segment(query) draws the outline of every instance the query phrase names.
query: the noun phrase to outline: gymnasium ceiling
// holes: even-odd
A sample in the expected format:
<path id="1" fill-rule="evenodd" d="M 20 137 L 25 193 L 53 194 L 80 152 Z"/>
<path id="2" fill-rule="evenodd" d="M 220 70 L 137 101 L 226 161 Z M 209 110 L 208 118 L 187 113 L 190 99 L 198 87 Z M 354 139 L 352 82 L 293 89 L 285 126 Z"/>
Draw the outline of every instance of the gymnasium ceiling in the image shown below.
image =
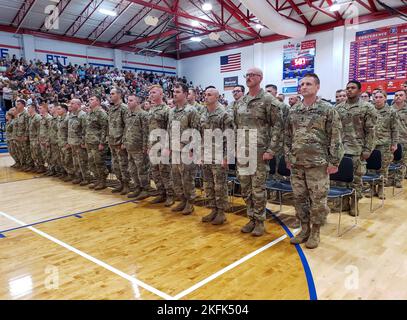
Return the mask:
<path id="1" fill-rule="evenodd" d="M 40 37 L 132 51 L 136 53 L 141 50 L 155 50 L 161 54 L 181 58 L 233 48 L 259 42 L 267 42 L 286 38 L 265 27 L 257 30 L 256 25 L 260 22 L 237 0 L 85 0 L 0 0 L 0 30 L 16 33 L 27 33 Z M 272 7 L 285 17 L 306 25 L 308 33 L 326 30 L 342 25 L 351 12 L 357 10 L 360 22 L 374 21 L 407 13 L 407 0 L 349 0 L 336 0 L 343 3 L 339 11 L 333 12 L 328 10 L 335 0 L 266 0 L 265 10 Z M 155 27 L 146 25 L 145 19 L 148 15 L 158 18 L 158 23 Z M 204 1 L 212 4 L 212 10 L 205 12 L 202 8 Z M 117 16 L 111 16 L 101 13 L 100 8 L 116 12 Z M 208 37 L 212 33 L 219 35 L 219 40 L 213 40 Z M 190 41 L 192 36 L 200 36 L 201 42 Z M 199 22 L 197 26 L 191 27 L 192 20 Z M 51 29 L 52 21 L 57 21 Z M 59 10 L 53 10 L 52 4 Z M 50 20 L 50 15 L 57 19 Z M 380 3 L 386 3 L 383 7 Z"/>

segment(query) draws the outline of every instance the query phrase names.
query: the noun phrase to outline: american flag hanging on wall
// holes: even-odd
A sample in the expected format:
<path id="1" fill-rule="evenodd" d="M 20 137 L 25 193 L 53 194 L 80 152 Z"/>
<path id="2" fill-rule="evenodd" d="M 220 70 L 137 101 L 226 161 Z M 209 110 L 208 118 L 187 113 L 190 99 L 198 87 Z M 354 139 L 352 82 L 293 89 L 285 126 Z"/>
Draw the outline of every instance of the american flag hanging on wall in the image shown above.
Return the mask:
<path id="1" fill-rule="evenodd" d="M 238 54 L 233 54 L 220 57 L 220 72 L 223 73 L 228 72 L 237 71 L 241 70 L 241 53 L 236 53 Z"/>

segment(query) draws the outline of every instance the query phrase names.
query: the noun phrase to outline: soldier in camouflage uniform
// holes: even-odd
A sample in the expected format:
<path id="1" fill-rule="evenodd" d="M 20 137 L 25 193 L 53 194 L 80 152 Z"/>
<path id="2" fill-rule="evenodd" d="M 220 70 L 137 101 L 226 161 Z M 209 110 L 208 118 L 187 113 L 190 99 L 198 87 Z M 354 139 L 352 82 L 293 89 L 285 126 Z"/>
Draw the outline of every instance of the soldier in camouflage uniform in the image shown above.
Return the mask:
<path id="1" fill-rule="evenodd" d="M 13 128 L 13 132 L 15 131 L 16 148 L 19 158 L 22 163 L 22 170 L 27 172 L 33 170 L 33 164 L 30 152 L 29 143 L 29 117 L 28 113 L 25 109 L 26 101 L 22 99 L 16 101 L 16 114 L 15 122 Z"/>
<path id="2" fill-rule="evenodd" d="M 86 116 L 86 131 L 85 140 L 88 158 L 89 167 L 96 181 L 89 186 L 90 189 L 101 190 L 106 188 L 106 182 L 108 171 L 105 161 L 105 153 L 107 146 L 106 141 L 108 126 L 108 117 L 106 112 L 101 108 L 101 98 L 98 96 L 92 96 L 89 100 L 91 112 Z"/>
<path id="3" fill-rule="evenodd" d="M 327 103 L 317 98 L 317 93 L 320 87 L 319 78 L 314 74 L 307 74 L 300 82 L 301 93 L 305 100 L 291 108 L 287 120 L 285 128 L 285 154 L 287 166 L 291 171 L 291 183 L 294 195 L 294 204 L 297 216 L 301 222 L 302 229 L 300 233 L 289 241 L 293 244 L 298 244 L 306 242 L 306 247 L 312 249 L 317 247 L 320 241 L 319 236 L 320 228 L 330 211 L 327 205 L 327 198 L 330 184 L 329 175 L 337 172 L 339 165 L 344 153 L 341 138 L 342 125 L 337 111 Z"/>
<path id="4" fill-rule="evenodd" d="M 190 215 L 194 210 L 193 204 L 195 197 L 195 186 L 194 181 L 196 170 L 196 164 L 192 163 L 192 158 L 190 164 L 186 163 L 182 160 L 189 158 L 191 150 L 183 150 L 187 143 L 181 140 L 180 143 L 175 143 L 171 140 L 177 140 L 181 138 L 172 135 L 172 131 L 175 126 L 179 126 L 181 136 L 185 130 L 198 128 L 198 111 L 196 110 L 187 103 L 188 88 L 185 84 L 179 83 L 174 85 L 174 100 L 176 107 L 169 112 L 168 133 L 170 138 L 172 155 L 172 172 L 173 184 L 175 193 L 180 200 L 180 203 L 171 210 L 175 212 L 182 211 L 182 215 Z M 174 158 L 175 154 L 178 159 Z"/>
<path id="5" fill-rule="evenodd" d="M 42 103 L 39 108 L 40 114 L 42 118 L 41 117 L 40 125 L 39 140 L 41 148 L 42 157 L 45 164 L 46 162 L 48 167 L 49 166 L 50 160 L 50 151 L 49 132 L 50 122 L 52 117 L 51 116 L 48 112 L 48 106 L 46 103 Z"/>
<path id="6" fill-rule="evenodd" d="M 67 113 L 69 108 L 67 104 L 62 103 L 57 107 L 58 121 L 58 140 L 59 160 L 63 169 L 66 173 L 66 175 L 61 177 L 62 181 L 67 182 L 74 180 L 74 172 L 72 150 L 68 143 L 68 127 L 69 117 Z"/>
<path id="7" fill-rule="evenodd" d="M 146 157 L 148 146 L 148 126 L 147 111 L 142 110 L 139 97 L 132 94 L 128 96 L 128 111 L 125 122 L 125 127 L 123 139 L 122 149 L 126 149 L 128 154 L 129 168 L 129 172 L 134 184 L 134 191 L 128 195 L 128 198 L 136 198 L 136 200 L 141 200 L 147 198 L 149 195 L 150 190 L 149 169 L 149 163 Z"/>
<path id="8" fill-rule="evenodd" d="M 195 89 L 191 88 L 189 88 L 188 91 L 187 101 L 190 106 L 191 106 L 199 113 L 203 112 L 205 109 L 205 107 L 201 104 L 196 101 L 196 96 L 197 94 Z"/>
<path id="9" fill-rule="evenodd" d="M 166 163 L 153 163 L 152 157 L 156 155 L 149 154 L 151 166 L 151 175 L 154 181 L 158 194 L 159 195 L 150 202 L 153 204 L 165 202 L 165 206 L 168 207 L 174 204 L 174 193 L 173 184 L 171 176 L 171 165 Z M 153 104 L 148 113 L 149 139 L 148 149 L 150 151 L 154 144 L 150 139 L 153 131 L 158 130 L 163 130 L 167 131 L 170 108 L 163 103 L 163 89 L 159 86 L 152 86 L 149 91 L 149 96 Z M 161 149 L 156 156 L 161 157 L 163 151 Z M 157 141 L 161 143 L 165 141 Z"/>
<path id="10" fill-rule="evenodd" d="M 357 81 L 350 81 L 347 85 L 346 90 L 347 96 L 347 100 L 339 104 L 336 108 L 342 123 L 342 140 L 344 147 L 344 152 L 348 157 L 352 158 L 354 175 L 354 179 L 350 186 L 356 190 L 358 202 L 363 197 L 362 190 L 363 185 L 362 177 L 366 172 L 366 160 L 368 159 L 376 144 L 375 131 L 375 127 L 377 120 L 377 113 L 375 109 L 371 104 L 360 99 L 361 89 L 361 84 Z M 354 197 L 350 198 L 350 214 L 354 216 L 356 212 L 357 205 L 354 201 Z"/>
<path id="11" fill-rule="evenodd" d="M 61 172 L 60 160 L 59 162 L 60 156 L 59 158 L 60 153 L 58 145 L 58 122 L 59 124 L 58 116 L 56 110 L 56 105 L 49 105 L 49 110 L 52 117 L 50 120 L 49 134 L 50 150 L 50 156 L 49 161 L 50 161 L 48 169 L 48 176 L 60 176 L 64 173 Z"/>
<path id="12" fill-rule="evenodd" d="M 29 122 L 29 133 L 30 147 L 31 157 L 33 160 L 34 165 L 34 169 L 36 173 L 45 173 L 44 161 L 42 157 L 41 149 L 39 139 L 40 128 L 41 116 L 37 112 L 36 105 L 31 105 L 28 107 L 29 117 L 30 115 Z"/>
<path id="13" fill-rule="evenodd" d="M 397 112 L 386 103 L 387 95 L 384 91 L 380 91 L 375 94 L 375 106 L 378 115 L 378 119 L 376 129 L 376 144 L 375 148 L 381 152 L 382 165 L 379 173 L 384 176 L 384 182 L 385 186 L 388 186 L 388 168 L 393 160 L 393 153 L 397 148 L 397 144 L 399 141 L 399 128 L 400 124 Z M 381 199 L 385 199 L 385 195 L 383 185 L 375 186 L 379 189 L 374 191 L 374 196 L 378 196 Z"/>
<path id="14" fill-rule="evenodd" d="M 201 133 L 201 137 L 205 137 L 205 130 L 212 130 L 214 135 L 210 144 L 204 146 L 203 169 L 203 178 L 205 182 L 204 186 L 206 195 L 208 199 L 208 207 L 212 209 L 211 213 L 202 218 L 202 222 L 210 222 L 214 225 L 218 225 L 222 224 L 226 221 L 225 210 L 227 206 L 227 171 L 228 167 L 227 158 L 227 150 L 226 139 L 223 135 L 227 130 L 233 134 L 234 127 L 233 118 L 223 108 L 218 101 L 219 97 L 219 92 L 215 89 L 207 89 L 205 93 L 205 97 L 207 109 L 201 112 L 198 124 Z M 217 145 L 213 139 L 219 134 L 221 137 L 221 144 Z M 219 152 L 221 155 L 221 163 L 216 162 L 216 156 Z"/>
<path id="15" fill-rule="evenodd" d="M 68 143 L 72 151 L 73 157 L 74 171 L 75 179 L 71 182 L 74 184 L 78 184 L 81 186 L 85 186 L 90 184 L 91 177 L 90 177 L 88 165 L 88 160 L 85 143 L 86 127 L 86 117 L 85 113 L 81 109 L 81 101 L 78 99 L 72 99 L 70 103 L 71 113 L 68 122 Z"/>
<path id="16" fill-rule="evenodd" d="M 239 100 L 244 96 L 245 92 L 245 88 L 243 85 L 239 85 L 235 87 L 234 87 L 232 92 L 234 100 L 234 101 L 230 103 L 228 107 L 227 106 L 226 111 L 232 118 L 234 114 L 234 109 L 235 109 Z"/>
<path id="17" fill-rule="evenodd" d="M 407 155 L 407 94 L 404 90 L 400 90 L 395 93 L 394 102 L 392 107 L 395 109 L 399 119 L 399 142 L 402 148 L 402 158 L 400 162 L 402 168 L 396 172 L 394 178 L 394 183 L 397 188 L 402 188 L 402 182 L 406 175 Z"/>
<path id="18" fill-rule="evenodd" d="M 127 105 L 122 102 L 123 92 L 118 88 L 111 89 L 111 105 L 108 112 L 108 141 L 112 157 L 112 164 L 113 172 L 120 183 L 120 185 L 112 190 L 112 193 L 119 193 L 125 196 L 129 191 L 129 183 L 130 177 L 128 171 L 128 155 L 125 149 L 121 149 L 125 124 L 125 120 L 127 111 Z"/>
<path id="19" fill-rule="evenodd" d="M 12 107 L 6 114 L 6 133 L 8 149 L 10 156 L 12 157 L 15 162 L 11 167 L 15 168 L 15 167 L 19 166 L 19 161 L 17 155 L 15 151 L 13 136 L 14 116 L 12 109 L 13 109 Z"/>
<path id="20" fill-rule="evenodd" d="M 247 213 L 250 220 L 241 230 L 244 233 L 252 233 L 253 236 L 260 236 L 264 234 L 264 221 L 266 218 L 266 204 L 267 200 L 266 191 L 266 180 L 269 170 L 269 162 L 277 153 L 281 147 L 280 145 L 282 128 L 282 115 L 279 107 L 280 103 L 275 97 L 265 92 L 260 86 L 263 79 L 263 71 L 257 68 L 252 68 L 247 71 L 246 78 L 246 82 L 249 92 L 238 102 L 234 111 L 234 118 L 235 126 L 238 131 L 237 148 L 237 164 L 239 179 L 241 186 L 242 194 L 247 207 Z M 242 156 L 239 156 L 239 150 L 244 150 L 245 154 L 249 154 L 249 160 L 247 164 L 243 163 Z M 244 133 L 244 144 L 239 143 L 239 132 Z M 257 141 L 252 141 L 251 136 L 253 132 L 257 133 Z M 255 162 L 256 166 L 253 173 L 252 167 Z M 250 154 L 251 151 L 257 154 Z"/>

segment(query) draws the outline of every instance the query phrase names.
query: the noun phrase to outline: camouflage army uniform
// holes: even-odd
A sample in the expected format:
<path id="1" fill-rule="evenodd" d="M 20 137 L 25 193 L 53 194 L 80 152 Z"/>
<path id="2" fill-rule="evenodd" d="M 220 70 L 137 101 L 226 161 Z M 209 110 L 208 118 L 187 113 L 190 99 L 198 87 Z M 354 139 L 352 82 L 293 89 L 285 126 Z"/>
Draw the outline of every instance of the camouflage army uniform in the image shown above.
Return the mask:
<path id="1" fill-rule="evenodd" d="M 41 147 L 41 149 L 42 157 L 45 163 L 49 166 L 50 164 L 50 143 L 49 130 L 52 118 L 50 114 L 47 113 L 44 117 L 43 115 L 40 122 L 40 127 L 39 140 Z"/>
<path id="2" fill-rule="evenodd" d="M 21 165 L 17 154 L 16 153 L 13 134 L 14 119 L 13 119 L 6 123 L 6 131 L 8 150 L 10 155 L 13 159 L 15 161 L 16 165 Z"/>
<path id="3" fill-rule="evenodd" d="M 34 165 L 38 172 L 44 168 L 44 162 L 42 156 L 41 149 L 39 141 L 40 126 L 41 120 L 41 116 L 37 113 L 33 114 L 35 115 L 30 116 L 29 121 L 29 133 L 30 147 L 31 157 L 33 160 Z"/>
<path id="4" fill-rule="evenodd" d="M 151 174 L 158 192 L 163 196 L 168 196 L 170 197 L 174 196 L 174 192 L 173 183 L 171 176 L 171 164 L 158 163 L 160 164 L 151 164 Z M 153 130 L 158 129 L 167 130 L 170 109 L 167 105 L 164 104 L 160 105 L 152 106 L 148 113 L 149 127 L 149 135 Z M 153 143 L 149 140 L 149 149 L 151 149 Z"/>
<path id="5" fill-rule="evenodd" d="M 402 148 L 402 158 L 400 162 L 398 162 L 402 165 L 401 169 L 396 172 L 394 177 L 395 183 L 401 183 L 406 175 L 407 155 L 407 102 L 402 109 L 398 109 L 394 106 L 393 106 L 398 116 L 399 122 L 399 143 L 401 144 Z"/>
<path id="6" fill-rule="evenodd" d="M 365 152 L 371 153 L 376 145 L 375 127 L 377 122 L 377 113 L 375 109 L 371 104 L 360 99 L 355 103 L 352 104 L 346 101 L 338 105 L 336 109 L 340 117 L 342 125 L 342 140 L 345 155 L 352 158 L 353 166 L 354 179 L 350 186 L 356 190 L 358 200 L 363 197 L 362 190 L 362 177 L 366 172 L 366 162 L 362 157 L 362 153 Z"/>
<path id="7" fill-rule="evenodd" d="M 205 157 L 202 159 L 203 163 L 203 178 L 205 182 L 204 186 L 209 208 L 213 208 L 219 211 L 224 211 L 227 205 L 227 167 L 225 168 L 220 164 L 215 162 L 215 151 L 217 147 L 223 154 L 222 159 L 226 159 L 227 152 L 226 145 L 226 138 L 224 138 L 221 145 L 216 147 L 215 140 L 211 144 L 212 150 L 203 150 L 208 158 L 213 161 L 209 163 L 205 162 Z M 207 109 L 201 113 L 199 120 L 199 127 L 202 139 L 205 134 L 205 130 L 220 130 L 219 134 L 222 136 L 226 129 L 233 130 L 234 128 L 233 118 L 224 109 L 219 103 L 213 112 L 209 112 Z"/>
<path id="8" fill-rule="evenodd" d="M 384 182 L 386 186 L 388 179 L 388 168 L 393 160 L 393 154 L 391 150 L 391 145 L 396 145 L 399 141 L 399 129 L 400 123 L 398 113 L 392 108 L 387 104 L 381 109 L 377 109 L 378 118 L 376 130 L 376 145 L 375 149 L 379 150 L 381 153 L 382 165 L 379 173 L 384 176 Z M 380 194 L 380 189 L 379 190 L 379 196 Z"/>
<path id="9" fill-rule="evenodd" d="M 68 144 L 68 127 L 69 117 L 67 113 L 62 117 L 58 117 L 58 144 L 59 156 L 60 162 L 65 171 L 68 175 L 68 177 L 73 178 L 74 174 L 73 157 L 71 148 Z"/>
<path id="10" fill-rule="evenodd" d="M 201 114 L 206 108 L 205 106 L 201 104 L 196 101 L 195 102 L 194 104 L 190 104 L 191 107 L 199 113 L 197 114 Z"/>
<path id="11" fill-rule="evenodd" d="M 86 113 L 80 110 L 75 113 L 73 111 L 70 115 L 68 122 L 68 143 L 72 149 L 74 170 L 74 174 L 77 181 L 88 182 L 90 181 L 90 176 L 88 166 L 88 161 L 86 149 L 80 145 L 85 145 L 86 123 Z"/>
<path id="12" fill-rule="evenodd" d="M 128 154 L 129 170 L 130 175 L 133 180 L 135 190 L 148 191 L 150 186 L 149 173 L 149 162 L 146 156 L 146 152 L 148 147 L 148 125 L 147 112 L 143 110 L 137 110 L 133 111 L 129 110 L 126 117 L 125 124 L 125 128 L 123 136 L 123 143 L 126 148 Z"/>
<path id="13" fill-rule="evenodd" d="M 100 106 L 95 109 L 90 111 L 86 118 L 86 131 L 85 140 L 88 157 L 89 168 L 92 173 L 94 177 L 99 183 L 105 181 L 108 174 L 108 170 L 105 161 L 106 139 L 108 127 L 108 118 L 107 114 Z M 98 150 L 100 144 L 105 146 L 103 151 Z"/>
<path id="14" fill-rule="evenodd" d="M 327 205 L 327 197 L 329 189 L 329 175 L 327 172 L 327 166 L 339 166 L 341 160 L 344 154 L 341 136 L 342 125 L 337 111 L 327 103 L 318 99 L 312 106 L 307 107 L 302 103 L 298 103 L 291 108 L 288 115 L 285 128 L 285 157 L 291 165 L 291 182 L 293 190 L 296 213 L 303 226 L 311 223 L 314 225 L 320 225 L 324 223 L 326 218 L 330 211 Z"/>
<path id="15" fill-rule="evenodd" d="M 27 169 L 33 167 L 33 164 L 30 152 L 29 144 L 29 117 L 28 113 L 25 109 L 24 111 L 20 113 L 16 116 L 15 121 L 13 128 L 13 132 L 15 132 L 15 136 L 16 150 L 22 163 L 23 168 Z"/>
<path id="16" fill-rule="evenodd" d="M 266 217 L 266 188 L 265 184 L 269 169 L 268 161 L 263 161 L 263 154 L 267 152 L 275 156 L 281 147 L 282 117 L 279 106 L 280 102 L 273 96 L 261 89 L 256 97 L 252 97 L 248 94 L 242 97 L 238 102 L 234 112 L 234 121 L 237 130 L 244 130 L 245 138 L 245 145 L 237 145 L 238 149 L 244 148 L 247 156 L 251 145 L 257 153 L 256 168 L 254 173 L 249 171 L 249 166 L 253 159 L 249 160 L 248 165 L 244 165 L 238 158 L 237 165 L 238 173 L 243 197 L 247 206 L 247 214 L 251 222 L 263 222 Z M 257 131 L 257 141 L 250 141 L 249 134 L 251 129 Z"/>
<path id="17" fill-rule="evenodd" d="M 186 144 L 181 140 L 179 147 L 171 144 L 172 157 L 176 154 L 178 154 L 180 158 L 179 164 L 172 163 L 171 169 L 172 171 L 173 185 L 176 196 L 183 202 L 185 201 L 190 204 L 194 202 L 195 196 L 195 182 L 194 184 L 196 169 L 196 163 L 187 164 L 183 163 L 182 158 L 185 157 L 189 157 L 189 151 L 187 155 L 183 154 L 183 149 Z M 180 131 L 181 136 L 186 129 L 198 129 L 198 113 L 194 108 L 187 104 L 183 105 L 185 106 L 172 108 L 169 113 L 168 131 L 171 142 L 172 136 L 172 129 L 176 123 L 179 123 Z"/>
<path id="18" fill-rule="evenodd" d="M 272 177 L 273 179 L 278 180 L 282 180 L 285 178 L 279 174 L 277 169 L 278 169 L 280 162 L 281 159 L 284 154 L 284 129 L 283 129 L 281 133 L 280 132 L 281 138 L 281 147 L 275 156 L 276 164 L 276 169 L 275 173 Z M 282 117 L 282 128 L 284 128 L 287 117 L 290 109 L 290 107 L 284 103 L 280 102 L 279 100 L 277 101 L 281 103 L 279 105 Z"/>
<path id="19" fill-rule="evenodd" d="M 50 171 L 55 174 L 57 173 L 61 173 L 60 156 L 59 158 L 60 153 L 58 145 L 58 117 L 56 116 L 52 116 L 50 120 L 49 134 L 50 148 L 50 162 L 49 171 Z"/>
<path id="20" fill-rule="evenodd" d="M 124 131 L 125 123 L 125 119 L 127 111 L 127 107 L 123 102 L 117 105 L 111 106 L 108 112 L 108 140 L 109 146 L 111 150 L 112 160 L 112 166 L 113 172 L 118 180 L 123 184 L 128 185 L 130 179 L 128 171 L 128 155 L 126 150 L 121 149 L 122 140 Z"/>

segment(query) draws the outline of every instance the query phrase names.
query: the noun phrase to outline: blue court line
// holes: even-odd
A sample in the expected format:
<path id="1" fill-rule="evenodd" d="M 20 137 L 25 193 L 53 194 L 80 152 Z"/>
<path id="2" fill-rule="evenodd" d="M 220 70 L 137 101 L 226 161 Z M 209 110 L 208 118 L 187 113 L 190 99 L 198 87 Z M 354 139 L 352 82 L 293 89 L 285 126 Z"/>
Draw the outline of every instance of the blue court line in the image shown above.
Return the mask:
<path id="1" fill-rule="evenodd" d="M 295 245 L 295 247 L 300 257 L 306 276 L 308 287 L 310 298 L 310 300 L 318 300 L 315 285 L 310 267 L 303 251 L 300 245 Z M 274 214 L 271 210 L 267 209 L 266 209 L 272 216 L 281 226 L 285 231 L 290 238 L 294 237 L 290 230 L 279 217 Z"/>
<path id="2" fill-rule="evenodd" d="M 80 215 L 91 212 L 108 208 L 127 203 L 132 202 L 134 202 L 134 200 L 129 200 L 125 201 L 109 205 L 92 209 L 91 209 L 84 211 L 78 212 L 71 214 L 41 221 L 35 223 L 29 224 L 22 226 L 5 230 L 0 231 L 0 234 L 25 228 L 41 224 L 66 218 L 74 216 L 78 218 L 83 218 Z"/>

